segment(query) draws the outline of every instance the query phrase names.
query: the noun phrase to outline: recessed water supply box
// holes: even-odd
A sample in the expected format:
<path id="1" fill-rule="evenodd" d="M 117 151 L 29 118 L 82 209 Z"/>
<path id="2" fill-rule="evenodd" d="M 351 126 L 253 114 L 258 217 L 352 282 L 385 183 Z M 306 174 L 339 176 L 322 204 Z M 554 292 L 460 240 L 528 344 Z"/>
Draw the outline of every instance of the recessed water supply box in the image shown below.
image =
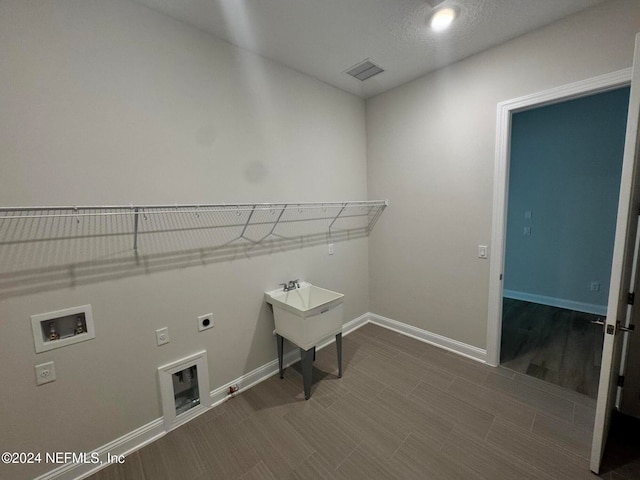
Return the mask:
<path id="1" fill-rule="evenodd" d="M 66 309 L 34 315 L 31 316 L 32 328 L 36 353 L 39 353 L 81 342 L 95 338 L 95 332 L 91 304 Z"/>
<path id="2" fill-rule="evenodd" d="M 205 411 L 211 406 L 211 399 L 209 387 L 209 380 L 206 351 L 202 351 L 158 368 L 164 418 L 166 431 L 178 426 Z"/>

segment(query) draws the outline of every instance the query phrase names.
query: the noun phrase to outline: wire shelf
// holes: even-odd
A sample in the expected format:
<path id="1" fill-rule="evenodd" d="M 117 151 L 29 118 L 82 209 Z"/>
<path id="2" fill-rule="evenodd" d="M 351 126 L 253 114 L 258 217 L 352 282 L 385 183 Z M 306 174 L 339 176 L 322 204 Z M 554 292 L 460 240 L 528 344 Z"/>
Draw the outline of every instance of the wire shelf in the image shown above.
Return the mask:
<path id="1" fill-rule="evenodd" d="M 259 244 L 273 237 L 283 239 L 325 232 L 329 234 L 356 228 L 368 234 L 388 204 L 387 200 L 367 201 L 266 203 L 142 205 L 0 207 L 0 246 L 36 241 L 71 241 L 89 238 L 101 239 L 98 244 L 107 239 L 131 237 L 130 244 L 136 253 L 140 248 L 152 253 L 161 249 L 161 243 L 170 243 L 175 246 L 182 233 L 181 248 L 201 248 L 205 244 L 213 247 L 226 246 L 235 243 Z"/>

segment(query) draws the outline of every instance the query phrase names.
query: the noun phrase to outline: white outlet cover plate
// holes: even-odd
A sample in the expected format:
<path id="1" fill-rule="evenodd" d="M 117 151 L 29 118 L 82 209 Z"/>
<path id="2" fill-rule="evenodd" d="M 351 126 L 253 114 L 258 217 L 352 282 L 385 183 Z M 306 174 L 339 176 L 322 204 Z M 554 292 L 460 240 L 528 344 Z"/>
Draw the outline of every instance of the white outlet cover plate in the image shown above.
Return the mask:
<path id="1" fill-rule="evenodd" d="M 215 326 L 215 322 L 213 317 L 213 313 L 211 313 L 204 315 L 200 316 L 197 318 L 198 322 L 198 329 L 199 331 L 203 331 L 214 327 Z M 209 324 L 207 325 L 204 324 L 206 320 L 209 320 Z"/>
<path id="2" fill-rule="evenodd" d="M 169 343 L 170 339 L 169 338 L 168 327 L 165 327 L 160 329 L 156 330 L 156 334 L 157 344 L 159 346 Z"/>
<path id="3" fill-rule="evenodd" d="M 36 382 L 37 386 L 52 382 L 56 380 L 55 368 L 54 361 L 41 364 L 35 366 Z"/>

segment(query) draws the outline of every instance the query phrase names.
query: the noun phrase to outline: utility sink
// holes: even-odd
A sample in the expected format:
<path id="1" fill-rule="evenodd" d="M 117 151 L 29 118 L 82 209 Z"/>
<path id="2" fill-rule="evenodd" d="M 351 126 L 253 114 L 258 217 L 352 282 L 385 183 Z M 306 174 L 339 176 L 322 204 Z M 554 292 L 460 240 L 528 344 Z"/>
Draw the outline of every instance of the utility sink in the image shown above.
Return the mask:
<path id="1" fill-rule="evenodd" d="M 273 306 L 276 333 L 292 342 L 304 350 L 309 350 L 321 341 L 342 332 L 343 316 L 343 294 L 318 287 L 307 282 L 300 282 L 299 287 L 289 291 L 281 289 L 265 292 L 265 301 Z"/>

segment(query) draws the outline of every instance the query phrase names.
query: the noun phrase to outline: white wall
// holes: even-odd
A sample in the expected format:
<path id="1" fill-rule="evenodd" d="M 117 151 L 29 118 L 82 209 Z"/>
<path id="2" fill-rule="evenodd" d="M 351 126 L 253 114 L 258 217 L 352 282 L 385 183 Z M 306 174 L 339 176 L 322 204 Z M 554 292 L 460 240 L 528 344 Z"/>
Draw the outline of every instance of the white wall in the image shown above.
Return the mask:
<path id="1" fill-rule="evenodd" d="M 170 18 L 125 0 L 11 0 L 0 2 L 0 206 L 30 205 L 306 201 L 366 199 L 365 101 L 300 74 L 241 51 Z M 345 293 L 345 321 L 368 312 L 368 241 L 363 237 L 336 243 L 334 256 L 329 257 L 324 242 L 247 254 L 242 249 L 225 256 L 178 255 L 158 259 L 145 256 L 145 237 L 137 263 L 126 237 L 117 264 L 103 263 L 74 268 L 72 243 L 58 242 L 48 258 L 58 264 L 39 268 L 32 258 L 21 258 L 21 247 L 0 245 L 0 265 L 0 451 L 90 451 L 161 416 L 156 367 L 203 349 L 207 349 L 212 390 L 276 358 L 272 316 L 264 305 L 263 292 L 290 278 L 300 278 Z M 93 307 L 97 339 L 35 355 L 29 315 L 90 303 Z M 44 464 L 32 467 L 0 466 L 0 478 L 29 479 L 54 467 Z M 33 365 L 52 360 L 56 362 L 57 382 L 36 388 Z M 213 311 L 216 328 L 198 334 L 195 317 Z M 157 348 L 154 330 L 168 325 L 172 342 Z M 101 238 L 90 244 L 98 256 L 110 240 Z"/>
<path id="2" fill-rule="evenodd" d="M 635 33 L 640 30 L 640 3 L 633 0 L 614 0 L 568 18 L 404 85 L 367 101 L 368 188 L 371 198 L 384 195 L 391 203 L 370 238 L 370 295 L 372 312 L 481 348 L 486 348 L 489 262 L 477 258 L 477 245 L 490 243 L 492 207 L 496 106 L 499 102 L 621 69 L 631 66 Z"/>

